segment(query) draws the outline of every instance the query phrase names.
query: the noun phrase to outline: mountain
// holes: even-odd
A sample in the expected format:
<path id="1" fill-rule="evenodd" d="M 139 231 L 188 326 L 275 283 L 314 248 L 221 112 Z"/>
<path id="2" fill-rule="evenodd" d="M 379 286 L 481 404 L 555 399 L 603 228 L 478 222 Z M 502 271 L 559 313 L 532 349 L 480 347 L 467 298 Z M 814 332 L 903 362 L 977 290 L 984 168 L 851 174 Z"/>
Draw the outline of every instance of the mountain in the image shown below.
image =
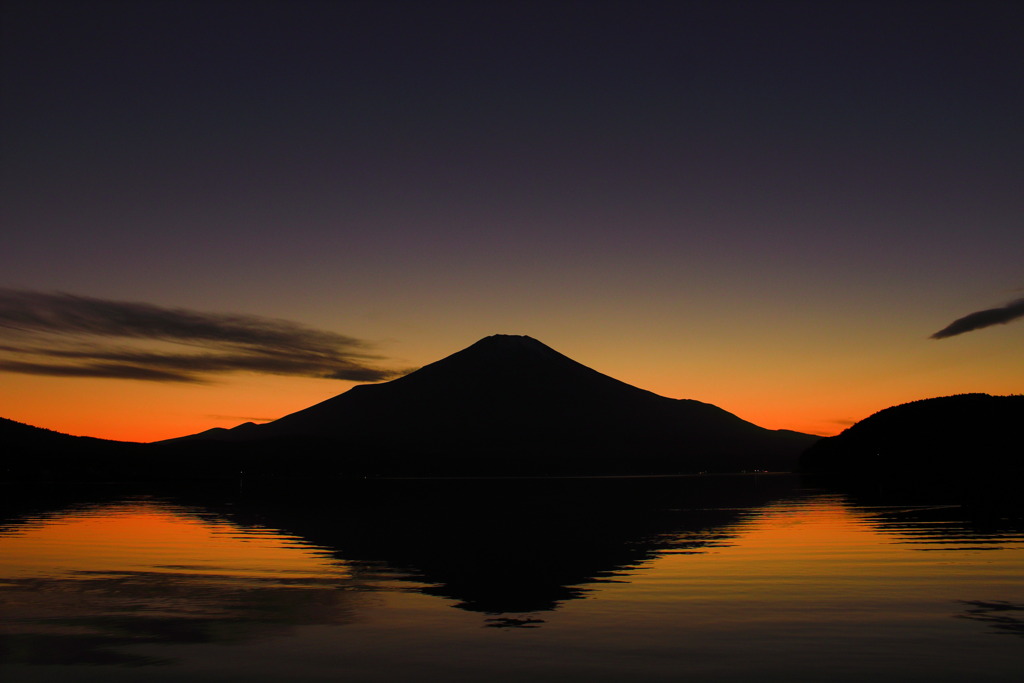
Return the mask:
<path id="1" fill-rule="evenodd" d="M 6 419 L 0 417 L 0 450 L 5 454 L 0 463 L 0 479 L 43 478 L 71 479 L 85 477 L 93 480 L 99 475 L 103 477 L 114 472 L 122 473 L 131 454 L 141 452 L 142 444 L 106 440 L 89 437 L 74 436 Z"/>
<path id="2" fill-rule="evenodd" d="M 1024 468 L 1024 451 L 1021 439 L 1021 427 L 1024 423 L 1024 395 L 997 396 L 975 393 L 925 399 L 884 409 L 853 425 L 836 436 L 823 439 L 811 446 L 801 457 L 801 468 L 810 471 L 852 472 L 878 469 L 916 471 Z"/>
<path id="3" fill-rule="evenodd" d="M 754 469 L 793 470 L 800 452 L 818 437 L 792 432 L 763 429 L 708 403 L 667 398 L 603 375 L 526 336 L 494 335 L 483 339 L 465 349 L 400 378 L 384 383 L 358 386 L 329 400 L 263 425 L 244 424 L 237 429 L 186 436 L 186 441 L 245 444 L 266 455 L 266 467 L 298 467 L 366 474 L 419 475 L 465 475 L 655 473 Z M 318 457 L 299 454 L 298 444 Z"/>
<path id="4" fill-rule="evenodd" d="M 88 437 L 74 436 L 0 417 L 0 441 L 9 454 L 20 452 L 28 456 L 39 456 L 59 454 L 67 452 L 79 452 L 88 448 L 104 448 L 128 443 Z"/>
<path id="5" fill-rule="evenodd" d="M 975 393 L 925 399 L 887 408 L 855 424 L 841 433 L 813 444 L 800 458 L 803 471 L 835 473 L 854 477 L 857 481 L 896 492 L 911 489 L 924 492 L 942 492 L 994 499 L 1011 497 L 1019 501 L 1020 486 L 1024 481 L 1024 452 L 1020 429 L 1024 422 L 1024 395 L 997 396 Z"/>

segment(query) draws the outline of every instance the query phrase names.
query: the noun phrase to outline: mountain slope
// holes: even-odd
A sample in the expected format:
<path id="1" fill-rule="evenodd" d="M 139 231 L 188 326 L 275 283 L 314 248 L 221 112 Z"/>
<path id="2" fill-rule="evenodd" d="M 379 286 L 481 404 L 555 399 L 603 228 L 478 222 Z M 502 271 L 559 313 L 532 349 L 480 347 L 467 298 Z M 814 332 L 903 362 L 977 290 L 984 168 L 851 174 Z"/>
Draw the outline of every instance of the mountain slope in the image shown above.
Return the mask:
<path id="1" fill-rule="evenodd" d="M 143 448 L 141 444 L 70 435 L 18 422 L 0 417 L 0 451 L 4 454 L 0 462 L 0 479 L 41 478 L 76 479 L 94 479 L 98 477 L 111 477 L 113 472 L 123 471 L 125 462 Z"/>
<path id="2" fill-rule="evenodd" d="M 345 468 L 392 474 L 524 474 L 662 472 L 755 469 L 794 469 L 798 454 L 817 437 L 762 429 L 708 403 L 666 398 L 613 379 L 572 360 L 529 336 L 494 335 L 450 356 L 390 382 L 358 386 L 334 398 L 261 426 L 250 425 L 218 435 L 222 440 L 286 444 L 301 438 L 345 461 Z"/>
<path id="3" fill-rule="evenodd" d="M 994 396 L 986 394 L 963 394 L 920 400 L 888 408 L 858 422 L 838 435 L 818 441 L 801 458 L 802 468 L 811 471 L 844 472 L 864 472 L 874 470 L 909 472 L 950 472 L 957 476 L 969 471 L 1024 470 L 1024 449 L 1021 445 L 1020 425 L 1024 424 L 1024 395 Z"/>

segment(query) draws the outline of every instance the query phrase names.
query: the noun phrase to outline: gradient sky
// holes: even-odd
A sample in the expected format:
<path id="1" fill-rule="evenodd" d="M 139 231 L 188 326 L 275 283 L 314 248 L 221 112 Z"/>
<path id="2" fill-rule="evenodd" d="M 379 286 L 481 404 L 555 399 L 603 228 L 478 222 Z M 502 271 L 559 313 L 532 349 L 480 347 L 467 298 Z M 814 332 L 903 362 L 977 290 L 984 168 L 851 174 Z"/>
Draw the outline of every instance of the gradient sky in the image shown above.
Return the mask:
<path id="1" fill-rule="evenodd" d="M 1018 2 L 445 2 L 6 1 L 3 7 L 0 284 L 9 306 L 0 323 L 0 416 L 70 433 L 148 441 L 292 413 L 350 388 L 361 372 L 399 371 L 427 364 L 493 333 L 528 334 L 600 372 L 667 396 L 708 401 L 762 426 L 829 434 L 894 403 L 961 392 L 1024 392 L 1024 320 L 1015 319 L 1024 286 L 1024 5 Z M 72 376 L 52 368 L 77 354 L 120 364 L 143 346 L 148 354 L 249 354 L 185 377 Z M 148 315 L 174 327 L 94 329 L 73 326 L 77 305 L 97 315 Z M 929 338 L 960 317 L 1013 303 L 1001 322 L 945 338 Z M 180 322 L 190 316 L 215 332 L 183 337 Z M 285 336 L 240 339 L 236 325 Z M 322 366 L 354 360 L 363 364 L 347 375 Z M 286 361 L 296 347 L 303 362 Z"/>

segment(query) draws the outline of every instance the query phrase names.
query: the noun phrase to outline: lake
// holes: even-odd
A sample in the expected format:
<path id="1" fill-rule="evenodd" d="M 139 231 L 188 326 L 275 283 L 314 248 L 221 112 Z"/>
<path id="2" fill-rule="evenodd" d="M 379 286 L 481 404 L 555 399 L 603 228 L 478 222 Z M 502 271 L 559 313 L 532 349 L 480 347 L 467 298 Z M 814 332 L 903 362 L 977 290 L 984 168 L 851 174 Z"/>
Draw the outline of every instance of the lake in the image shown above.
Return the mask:
<path id="1" fill-rule="evenodd" d="M 7 683 L 66 681 L 802 681 L 1011 681 L 1024 674 L 1024 525 L 991 513 L 979 519 L 954 504 L 869 498 L 810 485 L 790 475 L 614 479 L 362 481 L 288 492 L 237 486 L 188 493 L 91 487 L 7 487 L 0 514 L 0 676 Z"/>

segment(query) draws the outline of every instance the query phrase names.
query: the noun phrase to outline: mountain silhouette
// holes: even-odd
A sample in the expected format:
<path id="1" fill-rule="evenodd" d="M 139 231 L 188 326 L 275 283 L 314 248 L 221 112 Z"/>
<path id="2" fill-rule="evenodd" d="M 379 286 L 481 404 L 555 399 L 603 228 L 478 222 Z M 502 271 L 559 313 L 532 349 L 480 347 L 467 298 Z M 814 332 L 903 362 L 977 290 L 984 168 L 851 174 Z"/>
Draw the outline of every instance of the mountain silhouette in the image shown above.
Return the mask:
<path id="1" fill-rule="evenodd" d="M 853 425 L 836 436 L 823 439 L 811 446 L 801 457 L 801 468 L 808 472 L 823 472 L 852 476 L 860 482 L 889 488 L 901 492 L 909 488 L 926 492 L 946 492 L 960 496 L 1020 500 L 1019 487 L 1024 481 L 1024 451 L 1021 446 L 1020 425 L 1024 423 L 1024 395 L 997 396 L 975 393 L 924 399 L 884 409 Z"/>
<path id="2" fill-rule="evenodd" d="M 429 475 L 612 474 L 795 469 L 799 453 L 818 437 L 793 432 L 766 430 L 708 403 L 663 397 L 601 374 L 524 335 L 495 335 L 483 339 L 465 349 L 400 378 L 379 384 L 359 385 L 338 396 L 263 425 L 244 424 L 232 430 L 212 430 L 188 437 L 184 441 L 248 443 L 263 453 L 294 451 L 296 443 L 320 453 L 320 462 L 302 465 L 320 469 L 329 458 L 336 469 L 361 474 Z"/>
<path id="3" fill-rule="evenodd" d="M 109 478 L 114 472 L 119 478 L 136 454 L 141 453 L 145 445 L 141 444 L 70 435 L 0 417 L 0 449 L 6 454 L 0 461 L 0 479 L 44 478 L 81 479 Z"/>
<path id="4" fill-rule="evenodd" d="M 1024 395 L 998 396 L 976 393 L 924 399 L 884 409 L 856 423 L 836 436 L 823 439 L 809 448 L 801 458 L 802 468 L 809 471 L 851 471 L 881 469 L 918 471 L 922 470 L 979 468 L 1024 467 L 1024 461 L 1021 457 L 1020 426 L 1024 421 Z"/>

